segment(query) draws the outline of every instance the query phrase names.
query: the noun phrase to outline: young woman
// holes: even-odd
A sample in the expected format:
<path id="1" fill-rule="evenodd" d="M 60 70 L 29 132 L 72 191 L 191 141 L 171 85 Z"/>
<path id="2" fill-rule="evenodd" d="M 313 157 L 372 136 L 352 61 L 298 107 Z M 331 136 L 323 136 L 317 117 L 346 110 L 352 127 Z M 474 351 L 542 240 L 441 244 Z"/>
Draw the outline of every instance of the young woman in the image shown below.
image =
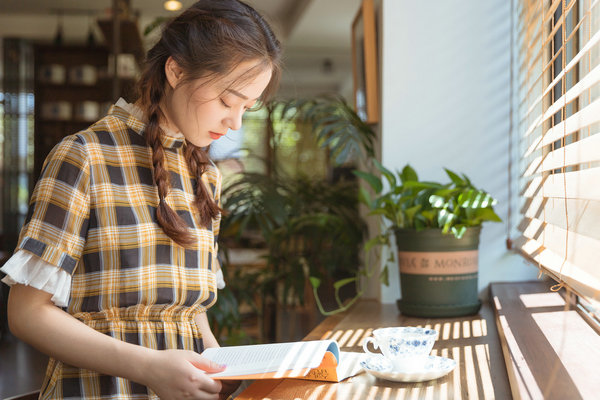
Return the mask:
<path id="1" fill-rule="evenodd" d="M 206 373 L 220 371 L 226 366 L 214 365 L 199 355 L 205 347 L 219 346 L 208 325 L 205 311 L 216 301 L 218 281 L 223 281 L 216 257 L 220 215 L 220 173 L 207 156 L 206 146 L 231 130 L 239 130 L 243 113 L 274 92 L 280 75 L 280 45 L 269 26 L 255 10 L 238 0 L 201 0 L 166 25 L 159 41 L 148 53 L 145 68 L 139 83 L 139 100 L 133 105 L 120 99 L 106 116 L 86 130 L 65 138 L 50 152 L 31 199 L 30 210 L 13 257 L 1 268 L 7 275 L 5 282 L 12 285 L 8 307 L 10 327 L 14 334 L 51 356 L 41 394 L 42 399 L 84 398 L 145 399 L 217 399 L 236 388 L 208 378 Z"/>

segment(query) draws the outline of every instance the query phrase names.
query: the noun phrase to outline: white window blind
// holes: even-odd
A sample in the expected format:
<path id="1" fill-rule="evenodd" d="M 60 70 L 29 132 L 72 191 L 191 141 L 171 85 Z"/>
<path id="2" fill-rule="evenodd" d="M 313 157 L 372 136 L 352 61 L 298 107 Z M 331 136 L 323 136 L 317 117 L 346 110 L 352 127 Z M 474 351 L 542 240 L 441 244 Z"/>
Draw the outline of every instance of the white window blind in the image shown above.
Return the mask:
<path id="1" fill-rule="evenodd" d="M 519 128 L 521 220 L 519 227 L 522 235 L 515 243 L 525 256 L 535 261 L 543 270 L 581 295 L 597 301 L 600 300 L 600 0 L 520 0 L 516 9 L 518 46 L 517 57 L 518 72 L 517 77 Z"/>

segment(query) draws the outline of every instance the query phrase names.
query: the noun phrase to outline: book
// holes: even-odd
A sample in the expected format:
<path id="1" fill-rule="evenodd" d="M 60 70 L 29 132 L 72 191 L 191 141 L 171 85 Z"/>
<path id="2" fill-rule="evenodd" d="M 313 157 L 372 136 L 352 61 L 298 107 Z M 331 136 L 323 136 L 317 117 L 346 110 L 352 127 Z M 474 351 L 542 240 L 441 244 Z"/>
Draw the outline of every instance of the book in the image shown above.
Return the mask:
<path id="1" fill-rule="evenodd" d="M 363 353 L 340 352 L 338 343 L 334 340 L 316 340 L 295 342 L 208 348 L 201 355 L 217 363 L 227 365 L 226 371 L 208 374 L 212 379 L 233 379 L 237 380 L 254 379 L 295 378 L 337 382 L 357 374 L 361 369 L 358 359 Z"/>

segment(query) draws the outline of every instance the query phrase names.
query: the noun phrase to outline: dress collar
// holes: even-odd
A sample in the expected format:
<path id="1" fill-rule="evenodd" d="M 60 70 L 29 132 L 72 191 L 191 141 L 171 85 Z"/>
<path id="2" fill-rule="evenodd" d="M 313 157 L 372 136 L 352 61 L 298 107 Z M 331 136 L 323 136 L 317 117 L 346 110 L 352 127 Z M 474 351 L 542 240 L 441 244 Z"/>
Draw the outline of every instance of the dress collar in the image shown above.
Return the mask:
<path id="1" fill-rule="evenodd" d="M 109 109 L 108 115 L 111 115 L 123 121 L 126 125 L 137 133 L 142 135 L 146 125 L 146 121 L 145 116 L 142 110 L 134 104 L 126 102 L 122 97 Z M 161 144 L 166 148 L 177 148 L 182 147 L 185 141 L 185 137 L 182 133 L 172 131 L 165 126 L 161 125 L 163 132 L 160 136 Z"/>

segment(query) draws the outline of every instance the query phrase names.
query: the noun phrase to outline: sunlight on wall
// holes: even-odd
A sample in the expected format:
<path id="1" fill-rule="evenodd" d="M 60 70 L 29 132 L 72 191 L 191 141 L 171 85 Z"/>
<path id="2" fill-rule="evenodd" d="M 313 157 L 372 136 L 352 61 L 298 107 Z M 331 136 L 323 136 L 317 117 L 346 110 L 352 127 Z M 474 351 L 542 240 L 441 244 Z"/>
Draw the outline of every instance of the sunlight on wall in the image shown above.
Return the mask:
<path id="1" fill-rule="evenodd" d="M 424 180 L 446 179 L 443 167 L 466 174 L 478 186 L 488 191 L 498 200 L 497 213 L 506 221 L 508 203 L 507 176 L 510 91 L 510 2 L 499 0 L 481 2 L 477 0 L 440 2 L 433 8 L 428 3 L 403 0 L 382 0 L 382 89 L 382 162 L 389 169 L 400 169 L 409 162 Z M 479 256 L 479 289 L 487 288 L 490 281 L 499 281 L 535 279 L 537 271 L 532 267 L 526 266 L 520 257 L 506 251 L 504 242 L 506 227 L 504 223 L 486 223 L 482 232 Z M 399 291 L 397 266 L 389 265 L 391 287 L 382 287 L 382 301 L 389 303 L 397 301 Z"/>

